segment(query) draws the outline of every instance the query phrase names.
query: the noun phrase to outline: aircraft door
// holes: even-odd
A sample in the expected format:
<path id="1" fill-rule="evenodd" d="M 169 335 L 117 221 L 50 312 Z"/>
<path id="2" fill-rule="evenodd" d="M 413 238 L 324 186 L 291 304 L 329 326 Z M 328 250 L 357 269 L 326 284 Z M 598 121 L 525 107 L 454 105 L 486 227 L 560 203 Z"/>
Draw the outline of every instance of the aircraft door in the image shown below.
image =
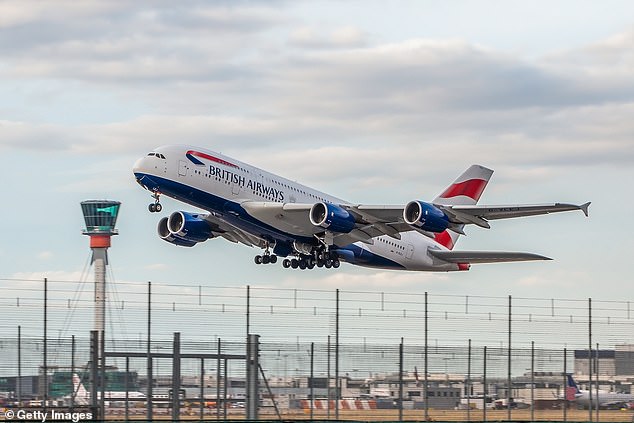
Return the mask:
<path id="1" fill-rule="evenodd" d="M 407 244 L 406 249 L 406 258 L 408 259 L 412 259 L 414 251 L 414 246 L 411 244 Z"/>
<path id="2" fill-rule="evenodd" d="M 242 176 L 238 176 L 236 177 L 232 177 L 232 184 L 231 182 L 232 188 L 232 193 L 235 197 L 239 195 L 242 188 L 242 184 L 244 180 Z"/>
<path id="3" fill-rule="evenodd" d="M 187 174 L 188 167 L 187 162 L 181 160 L 180 162 L 179 160 L 179 166 L 178 175 L 182 177 L 185 177 Z"/>

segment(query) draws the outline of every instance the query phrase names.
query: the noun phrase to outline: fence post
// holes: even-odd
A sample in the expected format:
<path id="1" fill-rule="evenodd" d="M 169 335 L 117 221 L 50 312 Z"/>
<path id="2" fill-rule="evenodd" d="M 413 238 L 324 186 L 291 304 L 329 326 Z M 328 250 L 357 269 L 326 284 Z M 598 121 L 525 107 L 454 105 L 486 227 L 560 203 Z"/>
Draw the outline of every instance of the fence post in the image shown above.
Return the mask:
<path id="1" fill-rule="evenodd" d="M 130 357 L 126 355 L 125 362 L 125 367 L 126 365 L 124 378 L 125 392 L 125 421 L 127 422 L 129 419 L 129 370 L 130 372 L 129 365 Z"/>
<path id="2" fill-rule="evenodd" d="M 597 407 L 596 409 L 597 413 L 597 417 L 596 421 L 600 422 L 599 417 L 599 409 L 602 407 L 599 407 L 599 354 L 599 344 L 597 341 L 597 347 L 595 356 L 594 361 L 596 363 L 594 366 L 594 370 L 597 376 L 596 378 L 597 384 L 596 382 L 597 403 Z"/>
<path id="3" fill-rule="evenodd" d="M 429 421 L 428 390 L 428 295 L 427 290 L 424 295 L 424 413 L 425 421 Z"/>
<path id="4" fill-rule="evenodd" d="M 18 351 L 18 358 L 17 356 L 18 364 L 18 370 L 17 391 L 18 407 L 22 406 L 22 400 L 21 396 L 22 390 L 21 359 L 21 327 L 22 326 L 18 325 L 18 343 L 17 347 Z"/>
<path id="5" fill-rule="evenodd" d="M 465 393 L 467 397 L 467 420 L 470 421 L 471 419 L 470 410 L 471 412 L 471 401 L 470 403 L 471 395 L 471 366 L 471 338 L 468 341 L 468 353 L 467 372 L 467 376 L 466 391 Z"/>
<path id="6" fill-rule="evenodd" d="M 217 360 L 216 383 L 216 420 L 219 421 L 220 419 L 220 393 L 221 387 L 220 383 L 221 377 L 221 338 L 217 338 Z M 248 359 L 248 352 L 249 344 L 247 344 L 247 361 Z M 249 371 L 249 364 L 247 364 L 247 375 Z M 247 388 L 247 397 L 248 399 L 249 388 Z M 247 383 L 249 383 L 248 376 L 247 378 Z"/>
<path id="7" fill-rule="evenodd" d="M 567 420 L 568 397 L 567 374 L 567 348 L 565 348 L 563 353 L 564 357 L 563 384 L 563 421 L 566 422 Z"/>
<path id="8" fill-rule="evenodd" d="M 147 302 L 147 357 L 146 361 L 147 385 L 146 417 L 148 421 L 153 421 L 153 362 L 151 352 L 151 281 L 148 281 Z"/>
<path id="9" fill-rule="evenodd" d="M 199 402 L 200 420 L 202 421 L 204 418 L 204 402 L 205 404 L 204 397 L 204 379 L 205 375 L 204 368 L 204 358 L 200 358 L 200 389 L 199 396 L 200 400 Z"/>
<path id="10" fill-rule="evenodd" d="M 90 373 L 91 395 L 91 407 L 94 417 L 96 417 L 96 420 L 100 419 L 99 412 L 97 395 L 98 383 L 98 347 L 99 349 L 98 340 L 98 332 L 93 329 L 90 333 Z"/>
<path id="11" fill-rule="evenodd" d="M 48 283 L 47 278 L 44 278 L 44 296 L 43 311 L 44 315 L 43 330 L 43 400 L 44 412 L 46 413 L 47 408 L 48 396 L 47 363 L 47 325 L 48 321 L 47 317 L 48 287 Z"/>
<path id="12" fill-rule="evenodd" d="M 487 348 L 488 347 L 484 346 L 483 359 L 483 400 L 482 404 L 483 408 L 483 421 L 487 421 L 487 406 L 486 408 L 487 402 L 488 391 L 487 380 Z"/>
<path id="13" fill-rule="evenodd" d="M 331 358 L 330 354 L 331 350 L 331 338 L 329 334 L 327 337 L 327 419 L 330 420 L 331 408 L 331 386 L 330 388 L 331 380 Z"/>
<path id="14" fill-rule="evenodd" d="M 311 342 L 310 357 L 310 420 L 312 421 L 314 418 L 314 342 Z"/>
<path id="15" fill-rule="evenodd" d="M 246 420 L 258 420 L 259 402 L 259 387 L 258 383 L 259 361 L 259 335 L 249 335 L 247 346 L 247 394 L 246 398 L 247 402 L 246 407 Z"/>
<path id="16" fill-rule="evenodd" d="M 510 294 L 508 297 L 508 352 L 507 375 L 507 420 L 511 422 L 511 410 L 512 388 L 512 377 L 511 373 L 512 359 L 512 298 Z"/>
<path id="17" fill-rule="evenodd" d="M 246 296 L 246 327 L 247 343 L 248 341 L 248 337 L 250 333 L 250 287 L 251 286 L 247 285 Z"/>
<path id="18" fill-rule="evenodd" d="M 73 380 L 75 372 L 75 335 L 72 335 L 71 340 L 71 363 L 70 386 L 71 390 L 70 401 L 70 405 L 71 411 L 73 410 L 74 406 L 74 402 L 75 396 Z"/>
<path id="19" fill-rule="evenodd" d="M 399 404 L 399 421 L 403 421 L 403 341 L 403 337 L 401 337 L 401 341 L 399 347 Z"/>
<path id="20" fill-rule="evenodd" d="M 531 406 L 530 410 L 531 416 L 531 421 L 534 421 L 534 409 L 535 411 L 534 403 L 534 399 L 535 383 L 534 376 L 535 372 L 534 365 L 535 360 L 534 351 L 534 341 L 531 341 Z"/>
<path id="21" fill-rule="evenodd" d="M 340 393 L 339 370 L 339 289 L 336 289 L 336 313 L 335 348 L 335 419 L 339 421 L 339 403 Z"/>
<path id="22" fill-rule="evenodd" d="M 172 405 L 172 420 L 176 421 L 180 420 L 180 392 L 181 380 L 180 374 L 181 368 L 180 345 L 180 332 L 175 332 L 173 335 L 173 343 L 172 366 Z"/>
<path id="23" fill-rule="evenodd" d="M 588 387 L 589 397 L 589 405 L 588 409 L 589 415 L 589 422 L 593 422 L 593 412 L 592 414 L 593 406 L 592 379 L 592 355 L 593 351 L 592 346 L 592 302 L 591 298 L 588 298 L 588 340 L 589 344 L 588 353 L 588 369 L 589 383 Z"/>

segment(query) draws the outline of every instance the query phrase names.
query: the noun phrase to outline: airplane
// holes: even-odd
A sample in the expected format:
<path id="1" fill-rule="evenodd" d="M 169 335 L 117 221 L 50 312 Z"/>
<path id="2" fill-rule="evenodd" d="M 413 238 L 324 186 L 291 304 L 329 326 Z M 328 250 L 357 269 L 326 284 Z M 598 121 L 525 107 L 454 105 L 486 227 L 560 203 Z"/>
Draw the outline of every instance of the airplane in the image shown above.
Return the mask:
<path id="1" fill-rule="evenodd" d="M 373 268 L 419 271 L 469 271 L 470 264 L 542 260 L 551 259 L 538 254 L 501 251 L 458 251 L 452 250 L 467 224 L 490 229 L 490 220 L 581 210 L 588 217 L 589 202 L 579 205 L 564 203 L 490 206 L 476 205 L 494 171 L 483 166 L 473 164 L 431 202 L 414 200 L 402 205 L 367 205 L 351 203 L 213 151 L 188 145 L 168 145 L 159 147 L 137 160 L 133 167 L 134 178 L 143 188 L 150 191 L 154 201 L 148 206 L 149 212 L 162 212 L 160 197 L 165 195 L 206 212 L 176 211 L 158 221 L 158 234 L 161 239 L 178 246 L 191 247 L 206 240 L 220 237 L 232 242 L 263 249 L 263 253 L 255 256 L 255 264 L 275 263 L 280 256 L 284 268 L 312 269 L 316 267 L 338 268 L 341 262 Z"/>
<path id="2" fill-rule="evenodd" d="M 72 377 L 73 385 L 73 392 L 68 396 L 63 398 L 68 401 L 72 397 L 74 405 L 89 405 L 91 398 L 90 393 L 85 388 L 79 377 L 75 372 Z M 126 397 L 126 391 L 104 391 L 104 399 L 108 401 L 125 401 Z M 141 392 L 135 391 L 128 391 L 127 396 L 129 401 L 146 401 L 146 395 Z M 97 398 L 101 399 L 101 392 L 99 389 L 97 393 Z"/>
<path id="3" fill-rule="evenodd" d="M 634 394 L 611 392 L 603 390 L 597 390 L 592 389 L 592 406 L 596 408 L 598 403 L 600 408 L 623 407 L 629 407 L 630 403 L 634 403 Z M 566 394 L 566 400 L 574 401 L 578 404 L 587 407 L 590 405 L 590 390 L 580 390 L 573 377 L 572 374 L 567 374 L 568 387 L 572 388 L 572 392 Z"/>

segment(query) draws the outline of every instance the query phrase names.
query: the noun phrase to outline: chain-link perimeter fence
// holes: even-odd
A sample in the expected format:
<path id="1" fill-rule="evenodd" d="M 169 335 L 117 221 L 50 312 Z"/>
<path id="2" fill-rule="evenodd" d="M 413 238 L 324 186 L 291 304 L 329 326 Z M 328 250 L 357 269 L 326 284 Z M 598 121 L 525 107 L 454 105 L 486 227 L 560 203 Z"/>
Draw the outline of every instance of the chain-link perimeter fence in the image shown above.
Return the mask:
<path id="1" fill-rule="evenodd" d="M 85 389 L 89 401 L 93 382 L 103 394 L 106 416 L 146 418 L 150 385 L 153 416 L 171 416 L 176 391 L 181 414 L 204 419 L 244 418 L 247 414 L 247 366 L 244 359 L 247 333 L 260 335 L 258 417 L 303 419 L 410 420 L 492 420 L 631 421 L 631 411 L 603 409 L 628 407 L 628 400 L 602 405 L 607 393 L 630 393 L 634 375 L 634 324 L 629 300 L 614 300 L 442 295 L 392 292 L 224 287 L 142 283 L 119 284 L 108 295 L 108 315 L 105 338 L 105 385 L 90 378 L 91 350 L 89 333 L 93 319 L 92 292 L 74 281 L 4 280 L 3 297 L 0 301 L 0 392 L 6 407 L 20 401 L 21 406 L 76 405 L 83 400 L 78 393 Z M 174 332 L 179 332 L 178 381 L 174 382 Z M 566 373 L 572 374 L 581 389 L 571 393 Z M 592 392 L 594 402 L 582 402 Z M 73 373 L 81 383 L 73 383 Z"/>

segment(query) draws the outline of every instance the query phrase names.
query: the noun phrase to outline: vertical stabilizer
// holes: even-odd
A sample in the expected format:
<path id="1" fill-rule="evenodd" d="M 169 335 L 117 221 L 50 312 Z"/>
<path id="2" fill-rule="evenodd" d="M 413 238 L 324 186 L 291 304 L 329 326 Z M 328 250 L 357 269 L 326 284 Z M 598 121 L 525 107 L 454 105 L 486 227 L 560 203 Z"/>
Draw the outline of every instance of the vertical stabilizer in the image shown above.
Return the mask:
<path id="1" fill-rule="evenodd" d="M 73 386 L 73 392 L 72 394 L 74 398 L 75 403 L 79 405 L 88 405 L 88 393 L 80 379 L 78 375 L 75 372 L 72 376 Z"/>
<path id="2" fill-rule="evenodd" d="M 472 165 L 464 172 L 449 186 L 433 200 L 433 204 L 444 205 L 473 205 L 477 204 L 494 171 L 479 165 Z M 460 235 L 459 233 L 451 230 L 446 230 L 435 235 L 435 240 L 442 245 L 451 250 L 455 245 Z M 459 229 L 462 230 L 462 225 Z"/>

